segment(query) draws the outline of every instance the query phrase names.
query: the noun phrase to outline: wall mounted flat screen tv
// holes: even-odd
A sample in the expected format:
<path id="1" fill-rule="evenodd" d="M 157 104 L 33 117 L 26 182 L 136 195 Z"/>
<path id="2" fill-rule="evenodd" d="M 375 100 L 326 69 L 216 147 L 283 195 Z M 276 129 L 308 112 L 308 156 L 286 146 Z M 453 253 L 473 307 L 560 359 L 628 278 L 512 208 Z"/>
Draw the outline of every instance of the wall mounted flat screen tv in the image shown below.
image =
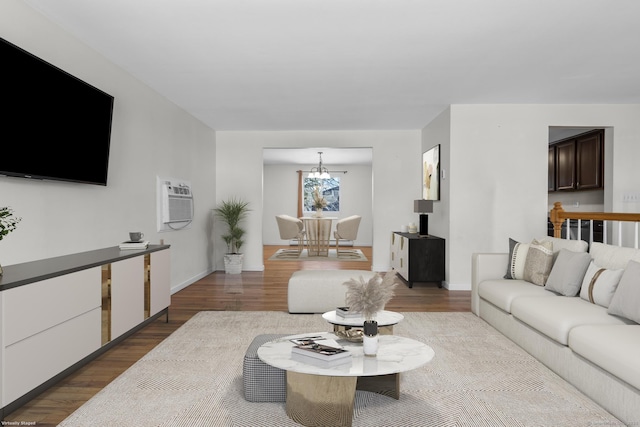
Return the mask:
<path id="1" fill-rule="evenodd" d="M 107 185 L 111 128 L 114 97 L 0 38 L 0 111 L 0 175 L 29 178 L 68 181 L 100 185 Z"/>

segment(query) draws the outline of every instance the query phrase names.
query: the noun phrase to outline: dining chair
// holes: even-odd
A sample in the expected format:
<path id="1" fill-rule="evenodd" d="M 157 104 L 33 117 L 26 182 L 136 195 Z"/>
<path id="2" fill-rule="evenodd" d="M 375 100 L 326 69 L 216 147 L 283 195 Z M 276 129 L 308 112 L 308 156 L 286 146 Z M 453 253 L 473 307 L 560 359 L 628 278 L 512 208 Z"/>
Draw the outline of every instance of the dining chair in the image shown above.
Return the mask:
<path id="1" fill-rule="evenodd" d="M 338 257 L 349 257 L 354 258 L 359 256 L 356 250 L 340 250 L 339 243 L 340 240 L 348 240 L 355 241 L 358 232 L 361 216 L 357 215 L 353 215 L 337 221 L 334 235 L 336 242 L 336 252 Z"/>
<path id="2" fill-rule="evenodd" d="M 276 256 L 279 257 L 299 257 L 304 247 L 304 244 L 306 232 L 302 220 L 285 214 L 275 216 L 279 228 L 280 238 L 288 241 L 292 239 L 297 239 L 298 244 L 296 249 L 283 249 L 278 252 Z"/>

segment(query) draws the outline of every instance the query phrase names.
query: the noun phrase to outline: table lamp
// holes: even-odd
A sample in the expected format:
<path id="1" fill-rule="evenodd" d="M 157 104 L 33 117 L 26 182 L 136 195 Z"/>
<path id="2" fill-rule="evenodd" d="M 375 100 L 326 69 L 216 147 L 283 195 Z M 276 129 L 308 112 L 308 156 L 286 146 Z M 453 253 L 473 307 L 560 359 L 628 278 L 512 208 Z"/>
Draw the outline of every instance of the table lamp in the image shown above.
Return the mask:
<path id="1" fill-rule="evenodd" d="M 427 213 L 433 212 L 433 200 L 428 200 L 421 199 L 419 200 L 414 200 L 414 213 L 420 213 L 419 230 L 419 235 L 424 236 L 428 235 L 428 217 Z"/>

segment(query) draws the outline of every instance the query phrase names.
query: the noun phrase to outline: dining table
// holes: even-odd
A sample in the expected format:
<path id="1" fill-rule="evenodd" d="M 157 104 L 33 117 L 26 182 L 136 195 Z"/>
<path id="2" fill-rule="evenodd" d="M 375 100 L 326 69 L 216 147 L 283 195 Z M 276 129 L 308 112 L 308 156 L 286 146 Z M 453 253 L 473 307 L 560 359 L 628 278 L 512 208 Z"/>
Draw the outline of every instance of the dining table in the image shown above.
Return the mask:
<path id="1" fill-rule="evenodd" d="M 308 241 L 308 256 L 321 256 L 328 257 L 331 236 L 332 222 L 338 218 L 324 216 L 320 217 L 310 216 L 299 217 L 303 221 Z"/>

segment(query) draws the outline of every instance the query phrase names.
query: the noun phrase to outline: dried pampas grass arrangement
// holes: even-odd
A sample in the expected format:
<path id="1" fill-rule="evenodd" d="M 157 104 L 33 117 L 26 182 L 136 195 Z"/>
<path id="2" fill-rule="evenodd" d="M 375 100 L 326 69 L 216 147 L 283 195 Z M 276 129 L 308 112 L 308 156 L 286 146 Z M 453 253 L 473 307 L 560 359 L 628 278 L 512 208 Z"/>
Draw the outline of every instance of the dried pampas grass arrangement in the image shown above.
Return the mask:
<path id="1" fill-rule="evenodd" d="M 350 311 L 360 312 L 365 319 L 372 319 L 377 312 L 383 309 L 386 304 L 394 295 L 394 290 L 398 283 L 397 273 L 394 271 L 390 271 L 382 276 L 377 273 L 369 280 L 365 281 L 361 275 L 359 280 L 353 278 L 343 284 L 347 287 L 346 297 L 345 301 Z"/>

